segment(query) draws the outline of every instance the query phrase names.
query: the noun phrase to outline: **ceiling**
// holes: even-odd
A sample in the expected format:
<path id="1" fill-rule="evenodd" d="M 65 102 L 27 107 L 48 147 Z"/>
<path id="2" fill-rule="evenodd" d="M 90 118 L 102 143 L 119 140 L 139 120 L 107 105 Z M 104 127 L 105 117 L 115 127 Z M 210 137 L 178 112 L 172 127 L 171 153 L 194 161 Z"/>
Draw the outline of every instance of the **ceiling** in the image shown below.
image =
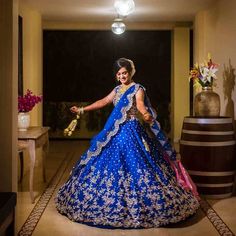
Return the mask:
<path id="1" fill-rule="evenodd" d="M 92 22 L 110 22 L 117 16 L 113 4 L 114 0 L 20 0 L 20 2 L 24 2 L 25 4 L 38 11 L 42 14 L 43 20 L 60 21 L 69 21 Z M 207 9 L 211 5 L 217 2 L 217 0 L 134 0 L 136 7 L 134 12 L 126 18 L 126 21 L 137 22 L 181 22 L 192 21 L 196 13 L 201 10 Z"/>

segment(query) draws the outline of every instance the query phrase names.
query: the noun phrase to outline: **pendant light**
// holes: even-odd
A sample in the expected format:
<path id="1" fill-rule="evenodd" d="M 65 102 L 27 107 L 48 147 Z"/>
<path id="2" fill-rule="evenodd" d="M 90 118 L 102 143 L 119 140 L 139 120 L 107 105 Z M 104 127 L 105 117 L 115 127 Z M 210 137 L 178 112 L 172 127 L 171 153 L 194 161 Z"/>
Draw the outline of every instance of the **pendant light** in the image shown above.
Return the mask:
<path id="1" fill-rule="evenodd" d="M 122 16 L 126 16 L 130 14 L 134 11 L 135 7 L 135 4 L 133 0 L 115 0 L 114 5 L 115 8 L 118 14 Z"/>
<path id="2" fill-rule="evenodd" d="M 126 27 L 122 20 L 123 19 L 117 18 L 116 18 L 112 24 L 111 27 L 112 32 L 119 35 L 125 32 Z"/>

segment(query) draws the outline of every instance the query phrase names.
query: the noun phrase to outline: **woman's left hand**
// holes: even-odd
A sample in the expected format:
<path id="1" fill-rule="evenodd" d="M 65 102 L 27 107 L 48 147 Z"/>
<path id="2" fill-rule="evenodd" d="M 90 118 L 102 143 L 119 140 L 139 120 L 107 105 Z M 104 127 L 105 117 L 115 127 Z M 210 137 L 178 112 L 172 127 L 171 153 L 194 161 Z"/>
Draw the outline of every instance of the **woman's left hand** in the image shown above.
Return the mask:
<path id="1" fill-rule="evenodd" d="M 151 124 L 155 121 L 154 120 L 153 116 L 149 113 L 148 112 L 144 114 L 143 117 L 144 121 L 150 124 Z"/>

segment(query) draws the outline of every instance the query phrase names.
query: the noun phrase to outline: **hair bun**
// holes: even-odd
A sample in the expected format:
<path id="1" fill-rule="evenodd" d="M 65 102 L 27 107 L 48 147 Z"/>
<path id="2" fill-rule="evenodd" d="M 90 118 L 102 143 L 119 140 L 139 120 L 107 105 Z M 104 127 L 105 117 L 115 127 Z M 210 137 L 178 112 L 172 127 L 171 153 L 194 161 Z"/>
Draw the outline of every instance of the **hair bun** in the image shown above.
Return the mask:
<path id="1" fill-rule="evenodd" d="M 125 67 L 128 71 L 131 76 L 132 77 L 135 73 L 136 72 L 134 64 L 132 60 L 125 58 L 119 58 L 115 63 L 113 68 L 114 74 L 115 76 L 116 74 L 119 70 L 120 69 L 123 67 Z"/>
<path id="2" fill-rule="evenodd" d="M 130 64 L 132 69 L 131 74 L 132 77 L 134 75 L 136 71 L 133 61 L 129 59 L 125 59 L 128 61 L 129 61 Z"/>

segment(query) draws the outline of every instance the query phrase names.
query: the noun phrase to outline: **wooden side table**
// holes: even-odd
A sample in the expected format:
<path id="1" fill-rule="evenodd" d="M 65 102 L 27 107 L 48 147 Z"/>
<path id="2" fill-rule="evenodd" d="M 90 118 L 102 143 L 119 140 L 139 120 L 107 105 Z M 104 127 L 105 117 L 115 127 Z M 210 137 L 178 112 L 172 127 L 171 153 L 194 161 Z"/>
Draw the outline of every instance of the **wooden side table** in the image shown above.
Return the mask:
<path id="1" fill-rule="evenodd" d="M 35 200 L 34 198 L 33 185 L 34 169 L 36 157 L 36 148 L 41 147 L 42 147 L 43 151 L 42 165 L 43 167 L 43 180 L 46 181 L 45 168 L 45 159 L 48 152 L 49 143 L 48 134 L 49 127 L 31 127 L 26 130 L 28 131 L 18 131 L 18 150 L 26 149 L 29 151 L 30 161 L 30 169 L 29 186 L 29 190 L 32 204 Z"/>

